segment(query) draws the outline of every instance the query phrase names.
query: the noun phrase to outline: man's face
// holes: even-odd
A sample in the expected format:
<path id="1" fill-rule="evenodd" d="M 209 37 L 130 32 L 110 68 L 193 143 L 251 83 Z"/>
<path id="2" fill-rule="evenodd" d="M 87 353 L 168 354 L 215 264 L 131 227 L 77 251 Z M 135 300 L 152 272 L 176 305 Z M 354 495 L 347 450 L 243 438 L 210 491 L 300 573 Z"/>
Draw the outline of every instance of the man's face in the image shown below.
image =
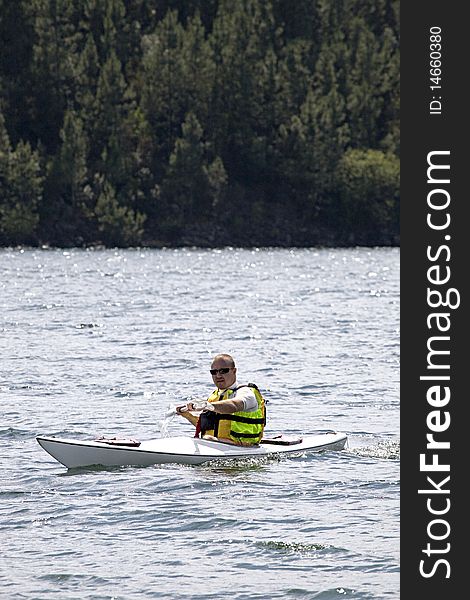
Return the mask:
<path id="1" fill-rule="evenodd" d="M 211 367 L 211 371 L 216 370 L 216 373 L 211 373 L 214 384 L 220 389 L 225 389 L 231 386 L 235 382 L 236 378 L 236 368 L 231 366 L 231 364 L 223 359 L 217 359 L 212 363 Z M 226 373 L 219 371 L 222 370 L 227 370 Z"/>

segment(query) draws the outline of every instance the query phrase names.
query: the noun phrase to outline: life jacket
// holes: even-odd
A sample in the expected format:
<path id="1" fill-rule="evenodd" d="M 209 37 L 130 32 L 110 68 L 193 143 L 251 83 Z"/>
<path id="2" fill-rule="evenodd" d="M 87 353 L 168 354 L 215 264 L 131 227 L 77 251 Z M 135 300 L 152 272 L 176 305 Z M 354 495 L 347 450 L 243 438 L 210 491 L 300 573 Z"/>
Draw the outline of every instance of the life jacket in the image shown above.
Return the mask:
<path id="1" fill-rule="evenodd" d="M 261 393 L 255 384 L 249 383 L 250 384 L 237 386 L 236 388 L 229 388 L 220 394 L 218 388 L 207 398 L 208 402 L 214 402 L 231 398 L 237 390 L 243 387 L 251 387 L 258 402 L 258 410 L 249 412 L 241 411 L 229 414 L 222 414 L 211 411 L 206 411 L 201 413 L 197 428 L 197 432 L 200 428 L 201 435 L 207 434 L 224 439 L 229 439 L 237 443 L 256 444 L 260 442 L 266 421 L 266 416 L 265 401 Z"/>

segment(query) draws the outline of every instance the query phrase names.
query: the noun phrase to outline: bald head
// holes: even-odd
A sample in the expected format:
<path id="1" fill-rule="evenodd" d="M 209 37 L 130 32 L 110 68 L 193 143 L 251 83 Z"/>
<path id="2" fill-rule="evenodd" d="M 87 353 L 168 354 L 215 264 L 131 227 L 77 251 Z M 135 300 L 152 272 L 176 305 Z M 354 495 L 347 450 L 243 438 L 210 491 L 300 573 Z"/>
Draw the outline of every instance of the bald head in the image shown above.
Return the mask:
<path id="1" fill-rule="evenodd" d="M 233 358 L 231 355 L 224 353 L 220 353 L 222 354 L 218 354 L 213 358 L 212 363 L 213 364 L 216 362 L 223 361 L 226 365 L 227 366 L 232 368 L 235 367 L 235 363 Z"/>

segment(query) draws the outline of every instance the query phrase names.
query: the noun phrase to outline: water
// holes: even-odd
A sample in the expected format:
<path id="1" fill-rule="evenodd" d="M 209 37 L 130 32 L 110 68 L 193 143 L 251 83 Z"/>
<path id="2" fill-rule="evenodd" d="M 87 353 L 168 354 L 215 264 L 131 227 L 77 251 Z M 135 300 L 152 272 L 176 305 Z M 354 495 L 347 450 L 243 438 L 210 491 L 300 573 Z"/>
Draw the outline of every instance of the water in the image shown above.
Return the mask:
<path id="1" fill-rule="evenodd" d="M 0 466 L 3 478 L 0 484 L 0 598 L 55 600 L 90 599 L 212 599 L 397 599 L 399 593 L 399 249 L 352 249 L 168 250 L 0 250 Z M 255 461 L 194 467 L 173 465 L 133 468 L 67 470 L 40 449 L 34 437 L 39 434 L 88 438 L 104 435 L 146 438 L 193 433 L 182 418 L 165 419 L 165 413 L 178 402 L 208 396 L 212 388 L 208 370 L 212 355 L 227 351 L 236 358 L 240 380 L 257 382 L 269 400 L 267 433 L 295 433 L 331 429 L 348 432 L 349 449 L 291 459 Z"/>

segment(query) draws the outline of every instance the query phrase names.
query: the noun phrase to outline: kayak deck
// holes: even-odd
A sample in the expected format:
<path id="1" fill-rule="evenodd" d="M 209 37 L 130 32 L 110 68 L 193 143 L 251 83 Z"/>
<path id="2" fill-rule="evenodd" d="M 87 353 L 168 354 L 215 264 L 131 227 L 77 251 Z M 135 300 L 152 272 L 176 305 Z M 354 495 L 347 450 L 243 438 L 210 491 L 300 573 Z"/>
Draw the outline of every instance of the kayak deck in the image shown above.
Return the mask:
<path id="1" fill-rule="evenodd" d="M 219 459 L 262 457 L 274 454 L 294 454 L 308 452 L 319 452 L 327 450 L 343 450 L 348 439 L 345 433 L 330 432 L 304 436 L 295 440 L 281 435 L 277 442 L 275 437 L 258 446 L 250 447 L 238 446 L 215 441 L 183 436 L 179 436 L 147 440 L 131 446 L 123 439 L 123 443 L 95 440 L 82 440 L 41 436 L 36 438 L 41 447 L 54 458 L 68 468 L 84 467 L 96 465 L 107 466 L 144 466 L 156 464 L 174 463 L 195 465 Z"/>

